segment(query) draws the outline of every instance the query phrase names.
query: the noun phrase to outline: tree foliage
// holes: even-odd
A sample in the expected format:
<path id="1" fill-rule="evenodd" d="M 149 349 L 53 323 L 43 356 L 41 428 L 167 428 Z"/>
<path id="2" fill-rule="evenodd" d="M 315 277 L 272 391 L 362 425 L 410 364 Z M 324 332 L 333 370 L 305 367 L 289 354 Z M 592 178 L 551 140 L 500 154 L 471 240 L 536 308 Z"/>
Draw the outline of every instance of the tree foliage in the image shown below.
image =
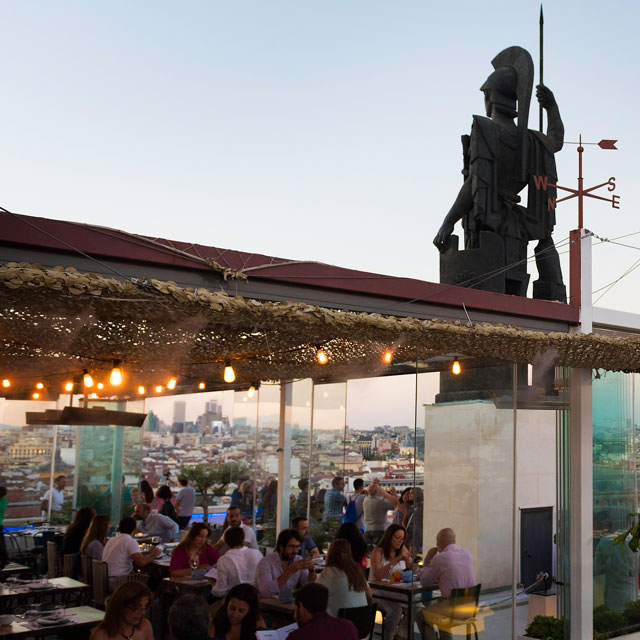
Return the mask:
<path id="1" fill-rule="evenodd" d="M 232 483 L 236 483 L 241 477 L 248 475 L 248 470 L 245 466 L 234 463 L 223 463 L 223 464 L 212 466 L 202 464 L 185 466 L 181 471 L 180 475 L 186 477 L 192 484 L 196 491 L 201 493 L 203 513 L 203 521 L 208 522 L 208 507 L 210 503 L 209 498 L 215 496 L 221 496 L 225 495 L 228 485 Z"/>

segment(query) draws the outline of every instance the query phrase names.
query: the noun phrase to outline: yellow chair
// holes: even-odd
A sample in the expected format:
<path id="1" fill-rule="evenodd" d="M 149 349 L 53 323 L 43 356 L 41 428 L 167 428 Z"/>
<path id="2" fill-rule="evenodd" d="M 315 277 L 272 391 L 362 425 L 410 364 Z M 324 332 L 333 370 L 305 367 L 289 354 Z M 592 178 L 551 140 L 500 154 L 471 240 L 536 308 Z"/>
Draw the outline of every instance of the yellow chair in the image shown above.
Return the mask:
<path id="1" fill-rule="evenodd" d="M 424 620 L 430 627 L 437 627 L 439 632 L 446 631 L 453 635 L 466 635 L 467 640 L 471 640 L 471 635 L 474 631 L 476 640 L 478 640 L 478 631 L 484 628 L 483 621 L 477 618 L 479 598 L 481 587 L 481 583 L 473 587 L 453 589 L 449 598 L 440 601 L 431 607 L 426 607 L 423 611 Z"/>

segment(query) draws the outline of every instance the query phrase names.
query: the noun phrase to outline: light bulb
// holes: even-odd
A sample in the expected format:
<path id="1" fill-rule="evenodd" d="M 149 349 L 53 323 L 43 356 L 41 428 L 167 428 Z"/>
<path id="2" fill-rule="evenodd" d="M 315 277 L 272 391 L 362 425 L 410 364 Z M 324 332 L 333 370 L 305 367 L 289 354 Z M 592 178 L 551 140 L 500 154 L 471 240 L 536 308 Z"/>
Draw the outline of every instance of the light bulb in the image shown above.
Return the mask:
<path id="1" fill-rule="evenodd" d="M 176 388 L 177 382 L 176 378 L 174 377 L 172 377 L 167 383 L 167 388 L 172 390 Z"/>
<path id="2" fill-rule="evenodd" d="M 383 362 L 387 364 L 390 364 L 392 360 L 393 356 L 393 352 L 390 350 L 386 350 L 384 353 L 383 358 Z"/>
<path id="3" fill-rule="evenodd" d="M 71 381 L 69 381 L 65 383 L 64 390 L 67 392 L 72 392 L 74 387 L 74 383 Z"/>
<path id="4" fill-rule="evenodd" d="M 3 379 L 2 382 L 2 387 L 7 388 L 11 387 L 11 383 L 9 379 Z"/>
<path id="5" fill-rule="evenodd" d="M 459 375 L 461 372 L 461 367 L 460 363 L 457 359 L 453 362 L 451 370 L 454 375 Z"/>
<path id="6" fill-rule="evenodd" d="M 102 390 L 104 388 L 104 384 L 102 382 L 98 382 L 96 386 L 98 390 Z"/>
<path id="7" fill-rule="evenodd" d="M 42 382 L 38 382 L 37 384 L 36 382 L 36 389 L 42 390 L 44 388 L 44 384 Z"/>
<path id="8" fill-rule="evenodd" d="M 204 390 L 206 387 L 206 386 L 205 382 L 200 382 L 198 386 L 198 387 L 200 390 Z"/>
<path id="9" fill-rule="evenodd" d="M 320 365 L 325 365 L 328 361 L 328 357 L 324 350 L 319 346 L 317 346 L 316 355 L 317 360 Z"/>
<path id="10" fill-rule="evenodd" d="M 34 392 L 32 395 L 32 399 L 36 400 L 40 398 L 40 394 L 38 392 Z"/>
<path id="11" fill-rule="evenodd" d="M 161 393 L 163 391 L 163 387 L 161 385 L 157 385 L 154 389 L 155 392 L 157 393 Z"/>
<path id="12" fill-rule="evenodd" d="M 122 371 L 120 367 L 120 361 L 116 360 L 115 359 L 113 368 L 110 374 L 109 382 L 113 386 L 119 386 L 123 383 L 123 378 Z"/>
<path id="13" fill-rule="evenodd" d="M 86 388 L 90 388 L 94 386 L 94 382 L 91 376 L 86 369 L 85 369 L 83 373 L 83 383 Z"/>
<path id="14" fill-rule="evenodd" d="M 141 385 L 139 386 L 138 387 L 138 394 L 140 395 L 144 395 L 145 393 L 145 387 Z"/>
<path id="15" fill-rule="evenodd" d="M 90 399 L 98 399 L 98 397 L 97 393 L 92 393 L 87 397 Z"/>
<path id="16" fill-rule="evenodd" d="M 255 386 L 252 385 L 248 390 L 247 396 L 249 397 L 247 398 L 253 398 L 255 394 L 255 390 L 256 392 Z"/>
<path id="17" fill-rule="evenodd" d="M 236 376 L 235 372 L 233 368 L 230 364 L 226 364 L 225 366 L 224 373 L 223 377 L 225 382 L 229 383 L 233 383 L 235 381 L 236 377 Z"/>

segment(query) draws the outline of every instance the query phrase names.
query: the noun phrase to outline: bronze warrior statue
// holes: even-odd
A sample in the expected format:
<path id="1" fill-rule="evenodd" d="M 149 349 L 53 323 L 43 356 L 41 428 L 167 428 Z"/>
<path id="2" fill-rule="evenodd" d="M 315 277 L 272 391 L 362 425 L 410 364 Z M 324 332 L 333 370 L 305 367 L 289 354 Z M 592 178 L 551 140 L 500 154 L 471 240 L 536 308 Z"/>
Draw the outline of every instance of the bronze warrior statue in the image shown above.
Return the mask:
<path id="1" fill-rule="evenodd" d="M 470 135 L 462 136 L 464 159 L 464 184 L 433 241 L 441 253 L 441 281 L 477 286 L 469 280 L 462 282 L 464 273 L 475 275 L 476 282 L 482 282 L 482 274 L 492 268 L 481 253 L 495 255 L 495 246 L 502 247 L 502 266 L 512 265 L 504 275 L 504 292 L 525 296 L 529 277 L 526 273 L 526 257 L 527 243 L 536 239 L 535 255 L 539 278 L 534 284 L 533 298 L 565 301 L 566 297 L 558 255 L 551 236 L 555 223 L 555 211 L 547 205 L 550 198 L 555 198 L 555 189 L 537 191 L 533 175 L 546 177 L 551 185 L 557 182 L 554 154 L 563 147 L 564 128 L 553 93 L 542 84 L 536 88 L 537 99 L 546 111 L 548 120 L 547 134 L 528 129 L 528 119 L 533 83 L 533 62 L 527 50 L 513 46 L 499 53 L 492 62 L 495 70 L 481 87 L 484 94 L 487 117 L 474 116 Z M 446 265 L 448 259 L 458 266 L 455 249 L 450 241 L 454 225 L 459 219 L 463 223 L 466 250 L 480 249 L 480 252 L 458 252 L 474 257 L 454 274 Z M 526 206 L 521 205 L 520 193 L 528 187 Z"/>

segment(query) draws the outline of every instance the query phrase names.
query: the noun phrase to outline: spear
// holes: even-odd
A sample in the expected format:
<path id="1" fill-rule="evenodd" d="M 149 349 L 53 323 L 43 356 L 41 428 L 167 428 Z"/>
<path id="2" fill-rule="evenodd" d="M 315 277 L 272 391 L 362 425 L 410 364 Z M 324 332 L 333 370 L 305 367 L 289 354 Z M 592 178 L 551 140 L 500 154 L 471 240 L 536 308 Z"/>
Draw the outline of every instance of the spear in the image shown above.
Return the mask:
<path id="1" fill-rule="evenodd" d="M 541 5 L 540 11 L 539 26 L 539 32 L 540 30 L 539 39 L 540 39 L 539 46 L 539 53 L 540 59 L 539 66 L 540 80 L 539 82 L 541 86 L 543 83 L 543 31 L 544 21 L 542 3 Z M 539 104 L 539 130 L 542 134 L 543 130 L 543 109 L 542 104 Z"/>

